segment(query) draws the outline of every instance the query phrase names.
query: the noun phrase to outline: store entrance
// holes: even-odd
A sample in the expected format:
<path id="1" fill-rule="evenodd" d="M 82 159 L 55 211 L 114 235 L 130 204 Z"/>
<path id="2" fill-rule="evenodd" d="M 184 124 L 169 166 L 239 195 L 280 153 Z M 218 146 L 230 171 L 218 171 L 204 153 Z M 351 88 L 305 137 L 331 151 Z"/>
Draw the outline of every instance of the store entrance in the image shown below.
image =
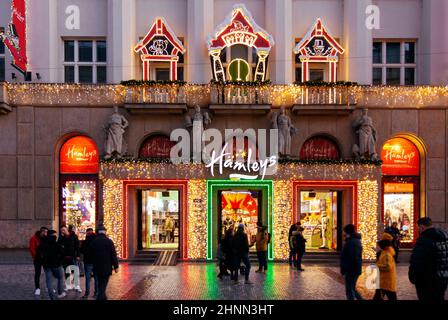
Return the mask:
<path id="1" fill-rule="evenodd" d="M 321 190 L 315 191 L 300 191 L 300 220 L 301 224 L 304 229 L 303 234 L 306 240 L 306 247 L 310 250 L 338 250 L 341 248 L 342 238 L 341 213 L 341 204 L 342 192 L 338 191 L 325 191 Z"/>
<path id="2" fill-rule="evenodd" d="M 138 220 L 138 250 L 150 249 L 157 250 L 177 250 L 179 247 L 179 229 L 180 225 L 179 214 L 180 190 L 174 190 L 155 188 L 154 189 L 138 190 L 138 205 L 139 211 Z"/>
<path id="3" fill-rule="evenodd" d="M 218 193 L 218 230 L 221 230 L 218 234 L 218 239 L 224 237 L 226 231 L 232 227 L 235 231 L 241 223 L 245 225 L 245 231 L 250 241 L 254 242 L 257 231 L 257 222 L 263 223 L 262 212 L 262 192 L 259 190 L 220 190 Z M 254 251 L 256 246 L 252 246 L 249 251 Z"/>

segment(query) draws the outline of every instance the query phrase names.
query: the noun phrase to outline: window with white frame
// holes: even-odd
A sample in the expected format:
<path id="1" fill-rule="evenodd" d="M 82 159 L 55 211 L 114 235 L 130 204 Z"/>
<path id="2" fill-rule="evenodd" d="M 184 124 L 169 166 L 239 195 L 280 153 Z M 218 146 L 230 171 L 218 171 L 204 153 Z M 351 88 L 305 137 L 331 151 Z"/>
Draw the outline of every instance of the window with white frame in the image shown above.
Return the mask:
<path id="1" fill-rule="evenodd" d="M 5 47 L 3 42 L 1 38 L 0 39 L 0 82 L 5 81 Z"/>
<path id="2" fill-rule="evenodd" d="M 374 40 L 372 52 L 372 85 L 416 85 L 416 41 L 410 40 L 389 40 L 385 41 L 381 40 Z"/>
<path id="3" fill-rule="evenodd" d="M 107 78 L 106 68 L 107 62 L 107 48 L 105 40 L 64 40 L 64 82 L 69 83 L 107 83 Z"/>

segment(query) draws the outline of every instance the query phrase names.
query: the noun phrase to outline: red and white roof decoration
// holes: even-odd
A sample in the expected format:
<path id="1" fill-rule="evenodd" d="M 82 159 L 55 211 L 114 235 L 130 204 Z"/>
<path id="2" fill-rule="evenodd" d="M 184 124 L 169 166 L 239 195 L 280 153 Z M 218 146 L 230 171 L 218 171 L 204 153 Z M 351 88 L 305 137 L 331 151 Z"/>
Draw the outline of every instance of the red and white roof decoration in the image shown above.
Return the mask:
<path id="1" fill-rule="evenodd" d="M 242 44 L 253 47 L 257 50 L 263 50 L 269 52 L 274 43 L 273 38 L 266 31 L 256 24 L 251 14 L 247 9 L 244 4 L 235 4 L 232 11 L 227 17 L 225 21 L 216 28 L 208 37 L 208 51 L 219 50 L 234 44 Z"/>
<path id="2" fill-rule="evenodd" d="M 337 59 L 339 54 L 343 54 L 344 50 L 340 44 L 331 36 L 327 28 L 320 18 L 317 18 L 315 22 L 304 37 L 296 46 L 294 50 L 294 54 L 300 54 L 302 58 L 316 58 Z M 307 49 L 312 40 L 318 38 L 316 39 L 323 38 L 329 44 L 329 48 L 325 48 L 323 51 L 322 48 L 316 48 L 316 41 L 314 50 L 311 52 Z M 320 47 L 324 47 L 321 44 Z"/>
<path id="3" fill-rule="evenodd" d="M 158 17 L 155 21 L 151 27 L 149 31 L 143 39 L 141 39 L 134 49 L 135 52 L 140 52 L 146 55 L 151 55 L 152 53 L 148 51 L 147 46 L 153 39 L 155 37 L 159 36 L 163 36 L 170 42 L 173 47 L 172 52 L 167 54 L 174 56 L 178 54 L 179 52 L 183 54 L 186 51 L 180 40 L 178 39 L 163 17 Z"/>

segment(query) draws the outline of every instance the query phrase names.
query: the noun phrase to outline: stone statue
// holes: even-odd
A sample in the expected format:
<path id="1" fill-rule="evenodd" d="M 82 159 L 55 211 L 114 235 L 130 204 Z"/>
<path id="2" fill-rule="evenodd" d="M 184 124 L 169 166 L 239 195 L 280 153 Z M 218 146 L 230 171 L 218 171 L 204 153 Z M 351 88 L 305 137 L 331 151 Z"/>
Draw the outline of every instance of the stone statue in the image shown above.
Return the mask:
<path id="1" fill-rule="evenodd" d="M 369 159 L 375 161 L 379 160 L 376 150 L 376 143 L 377 139 L 376 134 L 376 130 L 373 124 L 372 118 L 367 115 L 368 109 L 362 109 L 362 115 L 357 119 L 353 122 L 352 127 L 354 128 L 359 140 L 359 144 L 354 144 L 352 150 L 354 155 L 356 159 Z"/>
<path id="2" fill-rule="evenodd" d="M 291 140 L 292 136 L 298 132 L 298 129 L 292 125 L 290 117 L 285 114 L 285 108 L 281 106 L 280 112 L 273 113 L 271 120 L 271 128 L 278 129 L 279 147 L 279 151 L 278 149 L 280 155 L 285 157 L 291 154 Z"/>
<path id="3" fill-rule="evenodd" d="M 105 159 L 109 159 L 115 154 L 120 158 L 126 151 L 126 144 L 123 138 L 125 131 L 129 124 L 126 118 L 118 112 L 118 106 L 113 107 L 114 112 L 111 116 L 109 121 L 107 127 L 104 128 L 107 134 L 105 147 L 106 153 Z"/>
<path id="4" fill-rule="evenodd" d="M 205 126 L 207 126 L 211 123 L 211 119 L 208 112 L 201 112 L 201 109 L 199 105 L 194 106 L 195 111 L 192 117 L 188 114 L 185 117 L 185 125 L 187 129 L 192 129 L 193 139 L 193 148 L 194 162 L 200 162 L 201 155 L 204 148 L 204 144 L 202 140 L 202 136 Z"/>

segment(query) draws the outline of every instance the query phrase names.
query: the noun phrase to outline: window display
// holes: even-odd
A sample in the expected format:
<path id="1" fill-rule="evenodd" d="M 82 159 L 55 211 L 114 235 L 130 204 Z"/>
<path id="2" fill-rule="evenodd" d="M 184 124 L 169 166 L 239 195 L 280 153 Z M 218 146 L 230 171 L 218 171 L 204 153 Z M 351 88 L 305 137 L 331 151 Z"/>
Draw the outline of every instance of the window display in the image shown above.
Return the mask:
<path id="1" fill-rule="evenodd" d="M 395 221 L 397 224 L 397 228 L 400 230 L 402 243 L 412 243 L 414 240 L 414 189 L 412 183 L 385 183 L 384 188 L 385 193 L 384 196 L 384 227 L 386 228 L 391 226 Z"/>
<path id="2" fill-rule="evenodd" d="M 164 190 L 144 190 L 142 193 L 142 249 L 155 249 L 153 248 L 166 249 L 177 249 L 179 241 L 179 191 L 175 190 L 166 191 Z"/>
<path id="3" fill-rule="evenodd" d="M 307 248 L 314 249 L 337 249 L 337 192 L 321 192 L 301 191 L 300 194 L 301 203 L 300 208 L 301 213 L 300 218 L 301 224 L 304 229 L 303 234 L 307 241 L 306 244 Z"/>
<path id="4" fill-rule="evenodd" d="M 221 235 L 222 237 L 229 228 L 235 228 L 235 232 L 239 224 L 242 223 L 245 225 L 245 231 L 249 239 L 253 240 L 257 232 L 257 222 L 259 221 L 258 198 L 258 191 L 239 191 L 222 191 L 221 196 L 221 218 L 222 230 Z"/>
<path id="5" fill-rule="evenodd" d="M 74 226 L 74 229 L 80 240 L 85 238 L 86 229 L 91 228 L 95 228 L 96 210 L 96 181 L 64 181 L 62 188 L 62 217 L 63 223 Z"/>

